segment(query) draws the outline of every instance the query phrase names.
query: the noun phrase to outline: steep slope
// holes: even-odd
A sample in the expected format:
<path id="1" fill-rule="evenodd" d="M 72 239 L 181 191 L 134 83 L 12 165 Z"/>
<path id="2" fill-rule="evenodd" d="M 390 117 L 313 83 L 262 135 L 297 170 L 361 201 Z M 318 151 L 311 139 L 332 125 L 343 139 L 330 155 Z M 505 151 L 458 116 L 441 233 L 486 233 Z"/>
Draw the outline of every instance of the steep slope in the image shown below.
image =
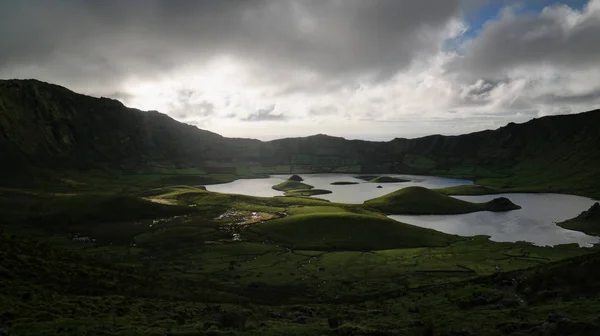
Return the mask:
<path id="1" fill-rule="evenodd" d="M 570 230 L 580 231 L 590 235 L 596 236 L 600 236 L 600 203 L 595 203 L 590 209 L 583 212 L 576 217 L 556 224 L 557 225 Z"/>
<path id="2" fill-rule="evenodd" d="M 4 163 L 0 168 L 4 172 L 16 172 L 33 167 L 90 169 L 105 168 L 136 172 L 152 166 L 177 167 L 197 166 L 202 167 L 207 160 L 228 161 L 232 155 L 237 155 L 234 144 L 239 140 L 224 138 L 214 133 L 202 130 L 190 125 L 180 123 L 165 115 L 154 111 L 144 112 L 126 107 L 118 101 L 105 98 L 95 98 L 74 93 L 62 87 L 33 80 L 9 80 L 0 82 L 0 161 Z M 248 145 L 259 141 L 244 140 Z"/>
<path id="3" fill-rule="evenodd" d="M 502 128 L 457 136 L 434 135 L 416 139 L 397 139 L 387 142 L 372 142 L 319 135 L 302 138 L 289 138 L 265 142 L 247 139 L 231 139 L 178 122 L 159 112 L 144 112 L 126 107 L 116 100 L 79 95 L 62 87 L 33 80 L 0 80 L 0 168 L 1 176 L 20 174 L 35 176 L 49 170 L 82 170 L 99 169 L 132 172 L 146 171 L 157 168 L 197 168 L 209 173 L 231 173 L 239 169 L 247 171 L 290 173 L 341 172 L 356 173 L 403 173 L 430 174 L 477 179 L 480 184 L 495 186 L 501 190 L 525 190 L 574 193 L 600 198 L 600 118 L 600 110 L 572 115 L 548 116 L 520 124 L 511 123 Z"/>

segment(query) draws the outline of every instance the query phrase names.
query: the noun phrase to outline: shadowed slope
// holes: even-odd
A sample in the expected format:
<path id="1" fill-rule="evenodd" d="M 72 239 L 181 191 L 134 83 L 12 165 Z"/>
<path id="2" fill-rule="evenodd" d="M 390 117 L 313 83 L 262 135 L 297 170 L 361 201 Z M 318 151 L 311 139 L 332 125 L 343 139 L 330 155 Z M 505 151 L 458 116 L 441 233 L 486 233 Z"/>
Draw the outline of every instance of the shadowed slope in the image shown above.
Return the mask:
<path id="1" fill-rule="evenodd" d="M 567 192 L 600 198 L 600 122 L 600 110 L 577 114 L 538 118 L 522 124 L 511 123 L 496 130 L 489 130 L 456 136 L 435 135 L 414 139 L 397 138 L 388 142 L 372 142 L 319 135 L 301 138 L 289 138 L 264 142 L 256 140 L 228 138 L 184 124 L 156 111 L 145 112 L 129 108 L 115 100 L 81 95 L 59 86 L 32 80 L 0 80 L 0 163 L 0 184 L 22 184 L 35 178 L 46 180 L 57 175 L 64 177 L 65 172 L 109 171 L 115 173 L 194 168 L 210 174 L 230 174 L 229 181 L 236 176 L 278 172 L 295 173 L 342 172 L 360 174 L 422 174 L 471 178 L 482 184 L 495 187 L 504 192 L 512 191 Z M 211 179 L 203 179 L 193 184 L 210 183 Z M 17 174 L 24 177 L 15 182 Z"/>
<path id="2" fill-rule="evenodd" d="M 600 203 L 596 203 L 588 210 L 583 212 L 575 218 L 559 223 L 557 225 L 566 229 L 584 232 L 589 235 L 600 236 Z"/>

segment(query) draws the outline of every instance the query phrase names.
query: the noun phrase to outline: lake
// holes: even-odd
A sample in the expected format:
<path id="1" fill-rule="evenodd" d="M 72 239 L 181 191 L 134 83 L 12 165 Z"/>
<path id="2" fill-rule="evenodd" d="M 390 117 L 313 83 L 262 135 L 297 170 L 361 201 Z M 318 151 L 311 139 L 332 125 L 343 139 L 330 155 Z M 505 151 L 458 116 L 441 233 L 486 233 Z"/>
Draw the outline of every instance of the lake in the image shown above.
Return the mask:
<path id="1" fill-rule="evenodd" d="M 457 198 L 474 202 L 485 202 L 497 197 L 505 196 L 523 209 L 500 213 L 482 212 L 460 215 L 430 215 L 424 216 L 402 215 L 393 215 L 388 217 L 401 222 L 434 229 L 439 231 L 463 236 L 488 235 L 491 240 L 511 242 L 518 241 L 527 241 L 539 245 L 554 245 L 568 243 L 575 243 L 586 246 L 600 241 L 599 237 L 592 237 L 576 231 L 571 231 L 559 227 L 554 223 L 575 217 L 595 203 L 592 199 L 577 196 L 560 194 L 531 194 L 521 193 L 477 196 L 455 196 Z M 384 175 L 407 179 L 411 182 L 399 183 L 372 183 L 356 178 L 356 174 L 300 174 L 306 183 L 320 189 L 332 190 L 332 194 L 321 195 L 317 197 L 340 203 L 360 204 L 369 199 L 375 198 L 408 186 L 421 186 L 433 189 L 474 183 L 470 180 L 452 179 L 433 176 L 401 175 Z M 239 180 L 229 183 L 205 186 L 210 191 L 268 197 L 284 195 L 282 191 L 274 191 L 271 187 L 288 179 L 291 175 L 273 175 L 268 178 Z M 329 185 L 338 181 L 359 182 L 353 185 Z"/>
<path id="2" fill-rule="evenodd" d="M 384 175 L 410 180 L 410 182 L 396 183 L 372 183 L 356 178 L 357 174 L 299 174 L 304 179 L 303 183 L 311 185 L 318 189 L 332 190 L 332 194 L 318 195 L 316 197 L 336 202 L 350 204 L 362 204 L 364 201 L 384 195 L 404 187 L 413 186 L 420 186 L 428 188 L 441 188 L 469 184 L 473 184 L 471 180 L 454 179 L 431 176 L 403 175 Z M 224 193 L 230 193 L 264 197 L 277 196 L 282 196 L 283 192 L 272 189 L 273 186 L 286 180 L 292 175 L 273 175 L 268 178 L 254 179 L 241 179 L 229 183 L 212 185 L 206 185 L 207 190 Z M 357 182 L 359 184 L 347 185 L 331 185 L 332 182 L 340 182 L 338 181 Z M 377 186 L 382 186 L 382 188 L 377 188 Z"/>
<path id="3" fill-rule="evenodd" d="M 474 196 L 455 196 L 457 198 L 473 202 L 485 202 L 497 197 L 507 197 L 514 203 L 520 205 L 522 209 L 506 212 L 481 212 L 459 215 L 428 215 L 424 216 L 394 215 L 388 216 L 398 221 L 423 227 L 430 228 L 443 232 L 465 236 L 477 234 L 489 235 L 491 240 L 511 242 L 518 241 L 527 241 L 539 245 L 554 245 L 568 243 L 575 243 L 585 246 L 599 242 L 599 238 L 576 231 L 566 230 L 554 224 L 574 217 L 590 207 L 596 202 L 588 198 L 571 195 L 557 194 L 509 194 Z"/>

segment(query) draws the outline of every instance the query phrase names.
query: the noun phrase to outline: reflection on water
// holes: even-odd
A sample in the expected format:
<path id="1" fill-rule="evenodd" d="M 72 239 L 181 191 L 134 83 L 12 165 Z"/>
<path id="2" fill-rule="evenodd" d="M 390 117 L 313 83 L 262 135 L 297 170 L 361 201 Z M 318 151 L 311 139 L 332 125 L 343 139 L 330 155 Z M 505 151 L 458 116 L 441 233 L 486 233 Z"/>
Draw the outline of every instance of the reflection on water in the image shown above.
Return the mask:
<path id="1" fill-rule="evenodd" d="M 482 212 L 460 215 L 430 215 L 424 216 L 402 215 L 393 215 L 389 217 L 398 221 L 423 227 L 431 228 L 443 232 L 465 236 L 480 235 L 489 235 L 491 240 L 511 242 L 518 241 L 527 241 L 539 245 L 554 245 L 568 243 L 577 243 L 583 246 L 597 243 L 599 239 L 580 232 L 564 229 L 554 224 L 576 216 L 593 205 L 595 201 L 584 197 L 558 194 L 502 194 L 500 195 L 470 196 L 457 196 L 456 198 L 474 202 L 485 202 L 497 197 L 507 197 L 516 204 L 520 205 L 522 209 L 506 212 L 497 213 L 491 212 Z"/>

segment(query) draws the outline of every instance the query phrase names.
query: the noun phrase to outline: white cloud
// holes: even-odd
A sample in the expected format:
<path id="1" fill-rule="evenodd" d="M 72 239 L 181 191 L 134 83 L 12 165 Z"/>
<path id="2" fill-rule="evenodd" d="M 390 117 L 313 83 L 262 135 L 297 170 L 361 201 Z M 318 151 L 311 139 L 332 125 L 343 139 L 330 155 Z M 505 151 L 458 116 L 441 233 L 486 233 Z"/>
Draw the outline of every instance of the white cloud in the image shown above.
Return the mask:
<path id="1" fill-rule="evenodd" d="M 135 107 L 165 112 L 180 120 L 230 136 L 269 138 L 326 133 L 331 135 L 377 139 L 390 139 L 397 136 L 416 136 L 434 133 L 455 134 L 497 127 L 512 121 L 521 122 L 533 117 L 550 114 L 579 112 L 600 107 L 600 0 L 593 0 L 581 11 L 562 5 L 549 6 L 539 13 L 523 13 L 509 7 L 496 19 L 485 24 L 479 34 L 456 50 L 446 50 L 447 42 L 462 36 L 469 24 L 462 19 L 464 1 L 335 1 L 262 0 L 242 5 L 233 1 L 184 3 L 169 8 L 168 2 L 155 0 L 141 13 L 127 3 L 109 0 L 106 5 L 79 5 L 70 12 L 82 14 L 87 20 L 68 20 L 54 27 L 40 22 L 24 31 L 28 37 L 39 26 L 49 31 L 28 47 L 0 34 L 0 43 L 16 51 L 13 56 L 0 58 L 0 77 L 35 77 L 64 84 L 77 91 L 116 97 Z M 60 10 L 48 9 L 49 16 L 59 22 L 68 2 L 61 2 Z M 33 9 L 14 1 L 15 12 L 30 16 Z M 41 43 L 42 37 L 56 43 Z"/>

